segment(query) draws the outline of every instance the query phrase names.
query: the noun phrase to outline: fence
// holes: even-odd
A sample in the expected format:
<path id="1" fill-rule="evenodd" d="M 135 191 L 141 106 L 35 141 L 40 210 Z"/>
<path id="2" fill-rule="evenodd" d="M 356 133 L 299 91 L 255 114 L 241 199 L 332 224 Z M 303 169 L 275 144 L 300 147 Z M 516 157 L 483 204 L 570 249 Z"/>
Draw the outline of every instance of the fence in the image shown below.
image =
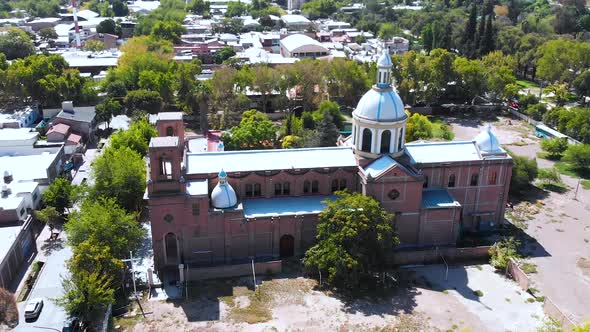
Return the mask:
<path id="1" fill-rule="evenodd" d="M 227 265 L 223 265 L 211 267 L 193 268 L 189 269 L 186 276 L 187 280 L 192 281 L 209 279 L 234 277 L 252 275 L 252 263 L 244 263 L 246 264 Z M 254 263 L 255 267 L 255 271 L 257 275 L 272 274 L 276 274 L 282 272 L 282 260 L 277 261 L 261 262 Z"/>
<path id="2" fill-rule="evenodd" d="M 393 265 L 426 264 L 441 263 L 443 255 L 446 261 L 450 263 L 479 260 L 485 260 L 489 259 L 489 252 L 490 246 L 480 246 L 478 247 L 456 248 L 452 247 L 444 248 L 437 248 L 413 251 L 398 251 L 393 253 L 389 258 L 389 263 Z"/>
<path id="3" fill-rule="evenodd" d="M 561 324 L 562 327 L 567 331 L 569 331 L 576 326 L 576 323 L 569 318 L 551 299 L 545 295 L 543 305 L 543 310 L 545 314 Z M 524 291 L 528 291 L 532 283 L 529 277 L 523 272 L 515 261 L 511 259 L 507 267 L 506 274 L 513 278 Z"/>

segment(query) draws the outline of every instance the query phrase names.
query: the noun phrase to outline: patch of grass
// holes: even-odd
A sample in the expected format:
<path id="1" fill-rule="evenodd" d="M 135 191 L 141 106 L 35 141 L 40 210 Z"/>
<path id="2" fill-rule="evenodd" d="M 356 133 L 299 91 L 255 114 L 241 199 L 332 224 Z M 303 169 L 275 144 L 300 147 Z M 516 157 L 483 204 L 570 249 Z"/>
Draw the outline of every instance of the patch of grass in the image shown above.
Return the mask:
<path id="1" fill-rule="evenodd" d="M 526 302 L 531 303 L 532 303 L 536 302 L 535 298 L 531 297 L 529 298 L 527 298 Z"/>
<path id="2" fill-rule="evenodd" d="M 525 88 L 539 88 L 539 85 L 536 83 L 532 81 L 524 80 L 516 80 L 516 84 L 517 84 Z"/>
<path id="3" fill-rule="evenodd" d="M 537 273 L 537 268 L 536 264 L 528 262 L 524 262 L 520 267 L 523 272 L 527 274 L 530 274 Z"/>
<path id="4" fill-rule="evenodd" d="M 568 189 L 566 185 L 562 183 L 548 183 L 542 182 L 537 185 L 541 188 L 548 191 L 560 193 L 564 193 L 568 191 Z"/>
<path id="5" fill-rule="evenodd" d="M 120 327 L 116 330 L 119 331 L 131 331 L 142 319 L 142 315 L 138 314 L 133 316 L 127 317 L 122 316 L 113 318 L 113 326 L 117 326 Z"/>
<path id="6" fill-rule="evenodd" d="M 545 296 L 539 296 L 535 298 L 537 302 L 539 302 L 543 303 L 545 300 Z"/>
<path id="7" fill-rule="evenodd" d="M 513 142 L 510 144 L 509 145 L 517 146 L 521 147 L 522 146 L 528 146 L 529 144 L 529 143 L 522 141 L 515 141 L 517 142 Z"/>
<path id="8" fill-rule="evenodd" d="M 478 297 L 483 297 L 484 293 L 480 290 L 477 290 L 473 291 L 473 294 L 477 296 Z"/>
<path id="9" fill-rule="evenodd" d="M 589 190 L 590 190 L 590 180 L 584 179 L 585 180 L 581 180 L 581 184 L 584 189 Z"/>
<path id="10" fill-rule="evenodd" d="M 557 161 L 554 166 L 560 173 L 566 175 L 576 178 L 582 178 L 581 185 L 586 189 L 590 189 L 590 172 L 587 170 L 581 170 L 574 168 L 571 164 L 561 161 Z"/>
<path id="11" fill-rule="evenodd" d="M 527 290 L 527 292 L 534 296 L 535 294 L 539 292 L 536 288 L 532 287 L 529 287 Z"/>

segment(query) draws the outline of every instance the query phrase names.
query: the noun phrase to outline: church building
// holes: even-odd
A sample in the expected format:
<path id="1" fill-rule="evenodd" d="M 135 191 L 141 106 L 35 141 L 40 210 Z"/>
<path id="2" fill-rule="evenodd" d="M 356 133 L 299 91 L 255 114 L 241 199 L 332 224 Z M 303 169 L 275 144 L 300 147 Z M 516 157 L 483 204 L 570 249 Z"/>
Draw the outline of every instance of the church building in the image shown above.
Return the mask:
<path id="1" fill-rule="evenodd" d="M 430 142 L 404 142 L 407 115 L 400 97 L 391 85 L 391 58 L 385 51 L 378 61 L 377 83 L 362 97 L 353 113 L 353 128 L 350 136 L 340 140 L 335 147 L 239 151 L 223 151 L 222 143 L 217 151 L 204 152 L 185 138 L 182 113 L 159 113 L 157 123 L 158 137 L 152 138 L 149 147 L 150 165 L 146 196 L 149 205 L 155 265 L 158 270 L 185 264 L 196 266 L 245 263 L 251 259 L 268 260 L 301 255 L 315 242 L 317 217 L 335 191 L 344 189 L 373 197 L 388 211 L 396 216 L 394 222 L 403 247 L 454 246 L 463 232 L 476 232 L 490 229 L 503 222 L 512 168 L 512 159 L 500 145 L 489 126 L 470 141 Z"/>

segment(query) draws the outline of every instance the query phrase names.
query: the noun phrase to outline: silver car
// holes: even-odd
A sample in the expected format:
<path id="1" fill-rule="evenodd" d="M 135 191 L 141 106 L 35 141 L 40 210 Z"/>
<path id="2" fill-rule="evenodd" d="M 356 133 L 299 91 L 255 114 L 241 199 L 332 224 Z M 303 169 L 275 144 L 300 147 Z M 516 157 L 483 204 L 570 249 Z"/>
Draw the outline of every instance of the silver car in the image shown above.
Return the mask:
<path id="1" fill-rule="evenodd" d="M 30 300 L 27 304 L 25 308 L 25 312 L 24 313 L 25 319 L 35 319 L 39 316 L 44 304 L 43 299 L 41 298 L 35 298 Z"/>

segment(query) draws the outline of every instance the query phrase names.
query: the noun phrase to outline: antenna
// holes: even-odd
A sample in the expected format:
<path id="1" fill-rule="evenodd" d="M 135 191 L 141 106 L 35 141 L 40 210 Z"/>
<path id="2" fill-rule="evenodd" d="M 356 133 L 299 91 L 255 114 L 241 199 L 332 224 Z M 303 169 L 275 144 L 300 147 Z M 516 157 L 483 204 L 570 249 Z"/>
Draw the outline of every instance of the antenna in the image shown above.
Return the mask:
<path id="1" fill-rule="evenodd" d="M 78 21 L 77 12 L 77 4 L 76 0 L 72 0 L 73 14 L 74 21 L 75 27 L 75 32 L 76 48 L 80 49 L 81 47 L 80 34 Z"/>

